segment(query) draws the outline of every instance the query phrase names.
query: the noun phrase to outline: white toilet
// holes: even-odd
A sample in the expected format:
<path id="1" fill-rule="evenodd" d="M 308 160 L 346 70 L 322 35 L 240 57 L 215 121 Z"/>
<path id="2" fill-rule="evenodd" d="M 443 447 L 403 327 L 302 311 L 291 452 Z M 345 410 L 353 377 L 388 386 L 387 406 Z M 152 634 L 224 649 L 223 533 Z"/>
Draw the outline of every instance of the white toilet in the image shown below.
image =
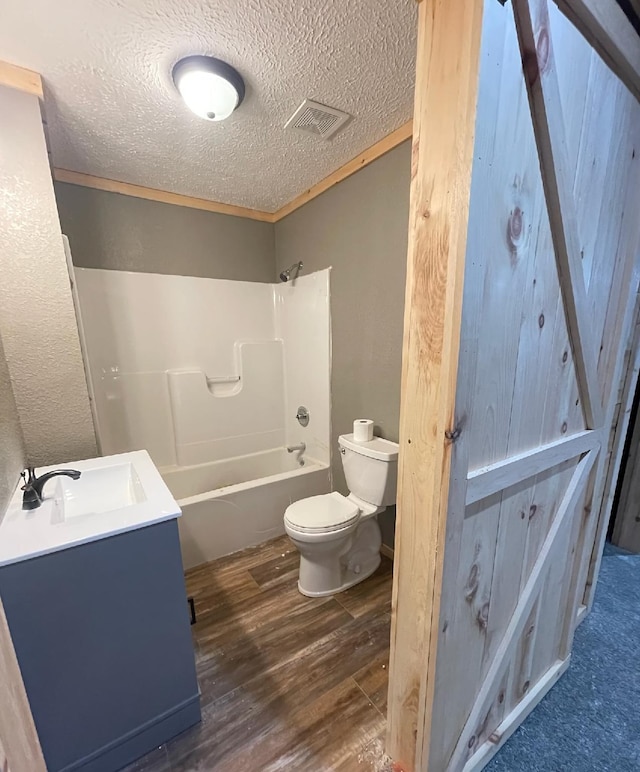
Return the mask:
<path id="1" fill-rule="evenodd" d="M 369 577 L 380 564 L 381 533 L 376 516 L 396 501 L 398 444 L 376 437 L 364 443 L 354 441 L 353 434 L 339 436 L 339 445 L 346 479 L 350 492 L 347 498 L 337 492 L 302 499 L 289 506 L 284 515 L 285 531 L 300 552 L 299 590 L 304 596 L 317 597 L 331 595 L 342 591 Z"/>

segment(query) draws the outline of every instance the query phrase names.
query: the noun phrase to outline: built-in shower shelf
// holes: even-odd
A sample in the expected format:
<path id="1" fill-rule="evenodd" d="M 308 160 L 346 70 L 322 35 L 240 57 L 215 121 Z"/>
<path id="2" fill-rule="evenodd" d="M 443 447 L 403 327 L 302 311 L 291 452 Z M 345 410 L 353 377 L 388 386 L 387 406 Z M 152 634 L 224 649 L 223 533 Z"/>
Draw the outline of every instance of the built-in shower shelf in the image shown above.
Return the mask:
<path id="1" fill-rule="evenodd" d="M 234 346 L 234 362 L 208 363 L 201 369 L 166 371 L 177 462 L 179 466 L 190 466 L 236 455 L 258 452 L 284 444 L 284 414 L 282 396 L 284 389 L 283 347 L 281 340 L 237 341 Z M 223 377 L 232 367 L 237 372 Z M 208 374 L 219 373 L 215 379 Z"/>
<path id="2" fill-rule="evenodd" d="M 207 384 L 212 384 L 235 383 L 240 382 L 242 376 L 238 375 L 231 376 L 218 376 L 212 377 L 206 376 Z"/>

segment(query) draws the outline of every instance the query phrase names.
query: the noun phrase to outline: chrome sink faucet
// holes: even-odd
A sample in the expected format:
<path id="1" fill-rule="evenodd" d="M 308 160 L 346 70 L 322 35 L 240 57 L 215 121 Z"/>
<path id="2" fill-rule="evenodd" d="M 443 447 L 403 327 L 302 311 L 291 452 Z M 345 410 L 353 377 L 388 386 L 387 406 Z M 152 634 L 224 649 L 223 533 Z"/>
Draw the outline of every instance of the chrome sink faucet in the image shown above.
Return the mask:
<path id="1" fill-rule="evenodd" d="M 43 497 L 43 488 L 45 483 L 54 476 L 68 476 L 76 481 L 81 475 L 80 471 L 69 469 L 58 470 L 46 473 L 36 478 L 34 467 L 28 467 L 26 471 L 21 473 L 24 483 L 21 489 L 23 492 L 23 499 L 22 510 L 31 510 L 37 508 L 41 505 Z"/>

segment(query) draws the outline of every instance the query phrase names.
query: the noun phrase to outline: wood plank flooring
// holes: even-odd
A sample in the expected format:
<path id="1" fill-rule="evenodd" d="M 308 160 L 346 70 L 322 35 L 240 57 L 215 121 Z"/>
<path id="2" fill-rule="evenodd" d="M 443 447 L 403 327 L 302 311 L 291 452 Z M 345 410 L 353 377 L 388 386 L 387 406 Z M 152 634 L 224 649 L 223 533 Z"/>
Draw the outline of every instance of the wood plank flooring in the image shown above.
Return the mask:
<path id="1" fill-rule="evenodd" d="M 298 553 L 286 536 L 188 571 L 186 578 L 188 593 L 194 597 L 198 622 L 192 627 L 198 676 L 202 695 L 202 722 L 129 767 L 127 772 L 274 772 L 279 769 L 297 772 L 386 772 L 392 768 L 383 750 L 388 677 L 392 564 L 385 556 L 377 572 L 364 582 L 332 598 L 307 599 L 297 591 Z"/>

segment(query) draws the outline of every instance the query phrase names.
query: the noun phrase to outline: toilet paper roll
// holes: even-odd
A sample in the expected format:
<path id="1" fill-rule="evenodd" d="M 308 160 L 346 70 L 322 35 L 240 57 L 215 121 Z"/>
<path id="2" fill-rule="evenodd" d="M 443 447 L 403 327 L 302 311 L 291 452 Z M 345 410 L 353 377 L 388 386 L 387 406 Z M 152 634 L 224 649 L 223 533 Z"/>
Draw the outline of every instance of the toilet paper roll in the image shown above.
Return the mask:
<path id="1" fill-rule="evenodd" d="M 355 442 L 370 442 L 373 438 L 374 422 L 369 419 L 358 419 L 354 421 L 353 428 L 353 437 Z"/>

